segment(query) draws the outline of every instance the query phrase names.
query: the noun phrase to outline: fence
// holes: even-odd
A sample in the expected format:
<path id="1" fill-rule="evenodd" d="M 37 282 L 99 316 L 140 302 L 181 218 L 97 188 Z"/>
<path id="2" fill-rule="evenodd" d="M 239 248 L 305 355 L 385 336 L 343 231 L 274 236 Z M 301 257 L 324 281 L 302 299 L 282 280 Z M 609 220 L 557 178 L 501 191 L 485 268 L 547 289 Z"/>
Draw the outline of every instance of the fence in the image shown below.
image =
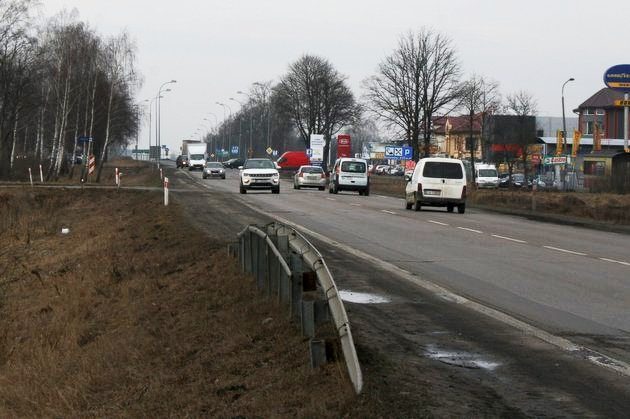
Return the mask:
<path id="1" fill-rule="evenodd" d="M 238 254 L 242 270 L 252 274 L 256 280 L 257 287 L 268 295 L 289 306 L 289 313 L 294 318 L 299 319 L 303 335 L 310 338 L 310 346 L 311 365 L 316 366 L 326 362 L 330 343 L 326 337 L 324 325 L 332 323 L 336 331 L 336 338 L 341 348 L 350 379 L 357 394 L 361 392 L 363 380 L 346 312 L 331 274 L 321 255 L 311 243 L 299 233 L 290 227 L 275 222 L 264 226 L 249 225 L 239 235 L 238 248 L 231 249 L 234 254 Z"/>

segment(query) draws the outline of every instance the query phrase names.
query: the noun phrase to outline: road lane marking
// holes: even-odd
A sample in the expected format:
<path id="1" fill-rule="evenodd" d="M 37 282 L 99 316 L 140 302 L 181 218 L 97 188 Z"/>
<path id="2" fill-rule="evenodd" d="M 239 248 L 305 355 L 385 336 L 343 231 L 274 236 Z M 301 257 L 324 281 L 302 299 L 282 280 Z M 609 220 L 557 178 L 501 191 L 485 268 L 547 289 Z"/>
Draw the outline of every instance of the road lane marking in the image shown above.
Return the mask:
<path id="1" fill-rule="evenodd" d="M 377 197 L 382 198 L 390 198 L 388 196 L 378 195 L 376 195 Z"/>
<path id="2" fill-rule="evenodd" d="M 380 211 L 388 214 L 395 215 L 396 215 L 396 213 L 392 211 L 386 210 L 382 210 Z"/>
<path id="3" fill-rule="evenodd" d="M 483 234 L 483 232 L 479 230 L 463 227 L 456 227 L 459 229 L 468 231 L 480 234 Z"/>
<path id="4" fill-rule="evenodd" d="M 332 201 L 336 201 L 336 199 L 332 198 L 325 198 L 328 200 Z"/>
<path id="5" fill-rule="evenodd" d="M 600 260 L 613 263 L 621 264 L 626 266 L 630 266 L 630 263 L 607 258 L 599 258 Z"/>
<path id="6" fill-rule="evenodd" d="M 360 207 L 361 205 L 362 204 L 352 203 L 349 205 L 353 206 Z"/>
<path id="7" fill-rule="evenodd" d="M 440 225 L 444 226 L 448 226 L 450 225 L 442 222 L 431 220 L 427 220 L 427 222 Z"/>
<path id="8" fill-rule="evenodd" d="M 526 241 L 512 238 L 504 236 L 496 235 L 492 234 L 494 235 L 491 236 L 497 238 L 511 241 L 519 243 L 527 243 Z"/>
<path id="9" fill-rule="evenodd" d="M 555 247 L 551 246 L 543 246 L 543 247 L 548 249 L 566 253 L 583 256 L 587 256 L 587 254 L 585 253 L 569 250 Z"/>

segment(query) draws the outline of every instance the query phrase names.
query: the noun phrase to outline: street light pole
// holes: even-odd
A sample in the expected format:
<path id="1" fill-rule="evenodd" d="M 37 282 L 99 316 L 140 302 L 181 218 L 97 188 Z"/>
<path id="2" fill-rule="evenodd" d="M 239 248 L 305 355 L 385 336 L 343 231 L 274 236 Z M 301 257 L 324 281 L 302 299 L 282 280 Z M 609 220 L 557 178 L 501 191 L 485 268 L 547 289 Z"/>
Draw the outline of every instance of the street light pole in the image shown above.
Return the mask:
<path id="1" fill-rule="evenodd" d="M 157 121 L 156 140 L 158 148 L 158 152 L 157 165 L 159 169 L 159 164 L 161 156 L 161 106 L 160 101 L 163 87 L 169 84 L 176 83 L 174 79 L 167 82 L 163 83 L 160 87 L 158 91 L 157 112 Z M 166 89 L 166 91 L 170 91 L 170 89 Z"/>
<path id="2" fill-rule="evenodd" d="M 247 153 L 247 157 L 252 157 L 253 151 L 253 143 L 252 139 L 253 131 L 253 112 L 251 108 L 251 99 L 249 95 L 248 94 L 241 91 L 237 91 L 237 94 L 239 94 L 247 96 L 248 100 L 250 103 L 250 115 L 249 144 L 249 148 Z"/>
<path id="3" fill-rule="evenodd" d="M 561 91 L 562 101 L 562 110 L 563 132 L 563 144 L 566 148 L 567 143 L 566 136 L 566 122 L 565 115 L 564 94 L 564 89 L 567 83 L 576 80 L 572 77 L 563 83 Z M 572 146 L 575 147 L 575 145 Z"/>
<path id="4" fill-rule="evenodd" d="M 242 114 L 240 118 L 239 116 L 239 153 L 238 155 L 240 159 L 242 152 Z M 234 98 L 230 98 L 228 99 L 237 102 L 240 106 L 242 112 L 243 107 L 243 103 L 242 103 Z"/>
<path id="5" fill-rule="evenodd" d="M 230 155 L 231 151 L 231 124 L 229 120 L 228 121 L 228 156 Z M 224 120 L 225 118 L 225 108 L 227 107 L 229 111 L 230 117 L 230 121 L 232 117 L 232 112 L 230 106 L 224 103 L 216 102 L 218 104 L 223 107 L 224 107 Z"/>

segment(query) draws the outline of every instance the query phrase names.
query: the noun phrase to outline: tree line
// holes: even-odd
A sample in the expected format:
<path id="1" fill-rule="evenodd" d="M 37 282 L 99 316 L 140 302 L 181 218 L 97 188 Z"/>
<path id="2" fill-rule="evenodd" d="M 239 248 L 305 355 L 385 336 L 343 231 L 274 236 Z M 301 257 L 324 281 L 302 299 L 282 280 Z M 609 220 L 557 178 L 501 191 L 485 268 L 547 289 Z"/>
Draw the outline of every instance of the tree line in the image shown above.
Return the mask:
<path id="1" fill-rule="evenodd" d="M 33 16 L 38 4 L 32 0 L 0 0 L 0 178 L 16 178 L 16 171 L 37 163 L 44 167 L 46 179 L 54 179 L 64 172 L 74 174 L 77 164 L 82 172 L 86 169 L 77 156 L 89 152 L 96 156 L 97 164 L 95 180 L 99 180 L 103 162 L 107 159 L 108 151 L 114 147 L 125 147 L 137 134 L 139 119 L 138 107 L 134 102 L 134 94 L 139 85 L 139 78 L 134 68 L 135 46 L 126 32 L 106 39 L 86 24 L 65 13 L 50 19 L 43 24 L 36 24 Z"/>
<path id="2" fill-rule="evenodd" d="M 473 138 L 473 119 L 481 120 L 481 141 L 491 142 L 498 137 L 489 131 L 491 116 L 501 113 L 513 115 L 516 119 L 536 115 L 536 101 L 528 92 L 521 91 L 510 94 L 504 100 L 499 91 L 498 83 L 476 74 L 467 79 L 462 79 L 462 66 L 452 41 L 444 34 L 425 28 L 402 35 L 393 51 L 378 64 L 374 75 L 363 81 L 363 95 L 357 99 L 347 84 L 347 80 L 326 58 L 306 54 L 290 64 L 287 71 L 277 82 L 255 83 L 247 95 L 248 100 L 233 116 L 222 121 L 217 130 L 208 134 L 205 141 L 221 144 L 230 136 L 227 132 L 245 132 L 253 138 L 249 155 L 264 156 L 266 148 L 285 150 L 293 146 L 309 148 L 311 134 L 323 134 L 326 141 L 325 161 L 334 143 L 330 141 L 337 132 L 343 130 L 357 135 L 358 143 L 381 139 L 377 133 L 382 126 L 390 137 L 408 143 L 414 150 L 414 160 L 429 154 L 434 140 L 434 119 L 457 112 L 470 117 L 470 138 Z M 535 132 L 530 132 L 530 125 L 521 124 L 521 128 L 512 125 L 500 138 L 518 145 L 524 153 L 518 156 L 526 161 L 526 145 L 534 141 Z M 506 152 L 504 157 L 513 163 L 517 154 Z M 477 149 L 478 145 L 472 139 L 468 145 L 467 150 Z M 259 121 L 244 128 L 243 121 Z"/>

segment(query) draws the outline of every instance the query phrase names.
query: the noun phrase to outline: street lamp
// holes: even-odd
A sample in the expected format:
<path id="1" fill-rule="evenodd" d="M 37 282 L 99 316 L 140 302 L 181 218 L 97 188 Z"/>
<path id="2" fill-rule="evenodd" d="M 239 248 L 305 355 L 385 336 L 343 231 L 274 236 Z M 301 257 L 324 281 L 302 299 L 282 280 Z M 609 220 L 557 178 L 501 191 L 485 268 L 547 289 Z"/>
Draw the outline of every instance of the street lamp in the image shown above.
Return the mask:
<path id="1" fill-rule="evenodd" d="M 159 156 L 158 154 L 157 165 L 159 169 L 159 162 L 161 155 L 161 110 L 160 101 L 163 87 L 169 84 L 178 82 L 174 79 L 167 82 L 163 83 L 160 87 L 158 91 L 157 112 L 157 120 L 156 139 L 158 150 Z M 166 89 L 166 91 L 170 91 L 170 89 Z"/>
<path id="2" fill-rule="evenodd" d="M 242 149 L 242 140 L 241 142 L 242 136 L 242 114 L 239 118 L 239 157 L 241 157 Z M 243 103 L 239 101 L 234 98 L 230 97 L 229 100 L 231 100 L 239 104 L 241 108 L 241 111 L 243 108 Z"/>
<path id="3" fill-rule="evenodd" d="M 231 151 L 231 122 L 230 124 L 228 120 L 228 156 Z M 224 107 L 224 120 L 225 118 L 225 108 L 227 107 L 229 111 L 230 115 L 230 119 L 232 118 L 232 114 L 231 107 L 228 105 L 224 103 L 216 102 L 218 104 L 223 107 Z"/>
<path id="4" fill-rule="evenodd" d="M 253 143 L 252 139 L 253 131 L 253 112 L 250 105 L 250 121 L 249 138 L 250 136 L 249 143 L 249 148 L 247 156 L 252 158 L 253 148 Z M 249 102 L 251 103 L 251 99 L 250 95 L 239 90 L 237 94 L 243 95 L 247 97 Z"/>
<path id="5" fill-rule="evenodd" d="M 271 97 L 267 98 L 267 95 L 271 93 L 267 92 L 269 91 L 269 86 L 259 82 L 256 82 L 252 84 L 259 87 L 265 92 L 265 103 L 267 110 L 267 147 L 271 147 L 270 140 L 270 129 L 271 109 Z"/>
<path id="6" fill-rule="evenodd" d="M 563 131 L 563 142 L 566 147 L 567 142 L 566 137 L 566 124 L 565 115 L 564 94 L 564 89 L 567 83 L 576 80 L 572 77 L 563 83 L 561 91 L 562 91 L 561 96 L 562 94 L 562 111 Z M 575 145 L 572 146 L 575 147 Z"/>

